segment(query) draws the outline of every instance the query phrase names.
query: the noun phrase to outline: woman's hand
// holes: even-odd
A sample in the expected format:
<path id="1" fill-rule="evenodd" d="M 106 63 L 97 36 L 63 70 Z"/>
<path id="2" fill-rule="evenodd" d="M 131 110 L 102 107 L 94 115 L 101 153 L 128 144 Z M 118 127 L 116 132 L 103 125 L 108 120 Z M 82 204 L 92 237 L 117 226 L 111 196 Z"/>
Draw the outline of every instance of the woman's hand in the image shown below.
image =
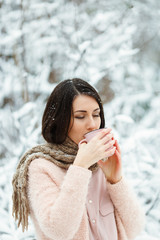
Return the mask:
<path id="1" fill-rule="evenodd" d="M 73 165 L 77 165 L 85 168 L 89 168 L 89 167 L 97 162 L 101 159 L 107 158 L 113 155 L 116 149 L 117 148 L 112 146 L 115 144 L 115 140 L 113 139 L 113 135 L 114 134 L 110 133 L 112 129 L 108 128 L 106 129 L 105 129 L 99 133 L 94 137 L 87 143 L 82 143 L 80 144 L 78 152 L 74 162 Z"/>
<path id="2" fill-rule="evenodd" d="M 115 144 L 114 145 L 116 148 L 115 153 L 111 156 L 104 162 L 101 159 L 98 163 L 104 173 L 107 180 L 109 182 L 112 184 L 114 184 L 120 181 L 122 177 L 122 170 L 121 153 L 120 148 L 118 144 L 117 140 L 115 140 Z"/>

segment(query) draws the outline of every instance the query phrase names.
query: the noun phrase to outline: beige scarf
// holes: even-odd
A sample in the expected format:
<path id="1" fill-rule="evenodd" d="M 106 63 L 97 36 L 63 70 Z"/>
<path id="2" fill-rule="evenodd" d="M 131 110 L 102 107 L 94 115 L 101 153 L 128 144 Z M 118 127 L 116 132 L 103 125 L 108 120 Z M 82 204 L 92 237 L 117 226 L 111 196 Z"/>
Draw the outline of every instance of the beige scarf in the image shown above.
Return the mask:
<path id="1" fill-rule="evenodd" d="M 78 150 L 78 146 L 71 139 L 67 137 L 63 144 L 52 144 L 48 143 L 40 145 L 38 145 L 34 147 L 25 153 L 20 160 L 20 161 L 17 167 L 16 172 L 13 177 L 12 183 L 13 187 L 13 192 L 12 196 L 13 204 L 13 215 L 18 222 L 18 227 L 22 224 L 22 229 L 23 231 L 28 229 L 29 204 L 28 202 L 27 193 L 28 167 L 31 162 L 32 161 L 37 158 L 43 158 L 51 162 L 52 162 L 58 166 L 65 169 L 68 169 L 71 164 L 73 163 Z M 95 164 L 90 167 L 90 170 L 94 171 L 98 168 L 98 164 Z"/>

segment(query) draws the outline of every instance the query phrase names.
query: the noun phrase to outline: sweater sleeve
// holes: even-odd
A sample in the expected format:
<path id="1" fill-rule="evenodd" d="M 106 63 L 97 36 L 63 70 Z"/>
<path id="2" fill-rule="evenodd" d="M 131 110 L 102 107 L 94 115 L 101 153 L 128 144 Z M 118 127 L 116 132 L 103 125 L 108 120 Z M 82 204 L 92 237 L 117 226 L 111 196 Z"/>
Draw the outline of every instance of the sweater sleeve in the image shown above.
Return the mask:
<path id="1" fill-rule="evenodd" d="M 84 211 L 89 181 L 92 173 L 90 170 L 80 167 L 72 165 L 68 169 L 66 174 L 60 187 L 57 185 L 56 178 L 54 182 L 54 171 L 52 174 L 52 169 L 48 170 L 44 167 L 44 163 L 50 167 L 52 167 L 53 164 L 43 159 L 39 159 L 32 161 L 29 168 L 28 185 L 28 194 L 30 206 L 37 221 L 43 233 L 48 237 L 52 239 L 60 240 L 64 240 L 72 239 L 77 231 L 80 225 Z"/>
<path id="2" fill-rule="evenodd" d="M 126 179 L 124 177 L 116 184 L 111 184 L 107 181 L 108 190 L 114 206 L 120 218 L 122 223 L 128 239 L 133 239 L 142 231 L 144 227 L 145 217 L 144 213 L 136 196 L 131 188 L 128 184 Z"/>

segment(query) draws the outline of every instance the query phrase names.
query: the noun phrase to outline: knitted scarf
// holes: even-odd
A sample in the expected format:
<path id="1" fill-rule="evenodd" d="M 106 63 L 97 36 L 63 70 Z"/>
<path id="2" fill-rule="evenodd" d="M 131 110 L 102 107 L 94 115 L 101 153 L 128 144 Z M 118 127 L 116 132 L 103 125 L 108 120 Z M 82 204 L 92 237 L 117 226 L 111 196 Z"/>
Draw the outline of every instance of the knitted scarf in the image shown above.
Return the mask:
<path id="1" fill-rule="evenodd" d="M 78 150 L 78 148 L 77 144 L 72 141 L 68 136 L 65 141 L 61 144 L 55 144 L 47 143 L 35 146 L 29 150 L 22 156 L 18 165 L 12 181 L 13 189 L 12 199 L 13 201 L 13 208 L 12 213 L 15 218 L 15 220 L 18 220 L 18 227 L 22 224 L 22 229 L 23 231 L 28 229 L 29 204 L 27 194 L 27 190 L 28 170 L 29 164 L 35 159 L 39 158 L 43 158 L 53 163 L 62 168 L 67 169 L 68 169 L 71 164 L 73 163 Z M 95 164 L 88 168 L 93 171 L 97 169 L 99 165 Z"/>

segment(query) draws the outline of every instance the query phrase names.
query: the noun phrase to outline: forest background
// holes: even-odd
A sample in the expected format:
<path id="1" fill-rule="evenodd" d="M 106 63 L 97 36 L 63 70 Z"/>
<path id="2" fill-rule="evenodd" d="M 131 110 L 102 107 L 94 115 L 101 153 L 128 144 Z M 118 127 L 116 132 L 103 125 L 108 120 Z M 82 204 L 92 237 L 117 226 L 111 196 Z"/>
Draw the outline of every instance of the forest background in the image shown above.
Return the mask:
<path id="1" fill-rule="evenodd" d="M 30 147 L 42 142 L 41 131 L 41 119 L 47 98 L 57 83 L 67 78 L 80 77 L 94 85 L 101 95 L 104 104 L 106 123 L 106 127 L 111 126 L 120 144 L 122 151 L 124 173 L 133 187 L 145 211 L 146 217 L 146 228 L 136 240 L 160 240 L 160 102 L 160 0 L 108 0 L 74 0 L 44 0 L 20 0 L 0 0 L 0 240 L 31 240 L 35 239 L 33 227 L 31 222 L 28 232 L 22 233 L 21 229 L 17 229 L 12 216 L 12 191 L 11 180 L 20 156 Z"/>

